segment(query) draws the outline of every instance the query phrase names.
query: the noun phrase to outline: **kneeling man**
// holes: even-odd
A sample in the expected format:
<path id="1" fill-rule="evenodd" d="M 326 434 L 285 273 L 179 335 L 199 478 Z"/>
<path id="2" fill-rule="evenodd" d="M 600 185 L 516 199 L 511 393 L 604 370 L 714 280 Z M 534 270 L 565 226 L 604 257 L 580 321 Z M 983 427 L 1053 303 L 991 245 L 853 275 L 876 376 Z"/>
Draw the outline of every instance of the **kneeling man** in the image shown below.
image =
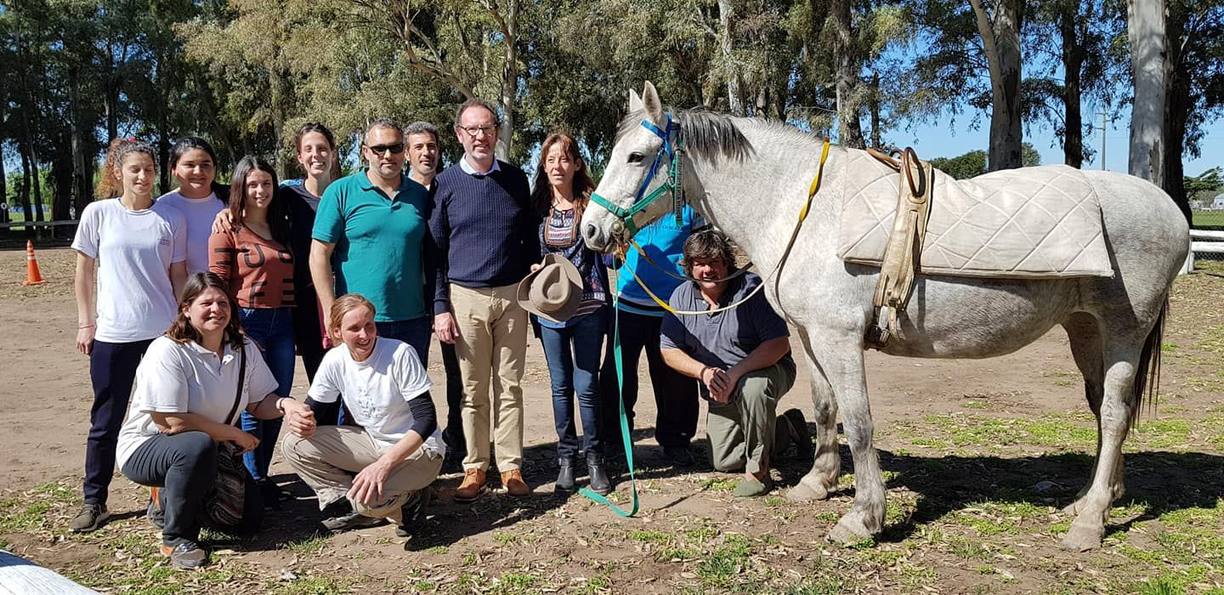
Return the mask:
<path id="1" fill-rule="evenodd" d="M 796 371 L 789 344 L 786 322 L 775 312 L 761 292 L 733 309 L 701 315 L 665 315 L 660 342 L 664 362 L 681 373 L 700 380 L 701 396 L 709 402 L 707 425 L 714 468 L 719 471 L 745 473 L 733 493 L 745 497 L 762 495 L 770 489 L 770 458 L 785 448 L 775 436 L 775 426 L 784 426 L 783 439 L 807 430 L 792 427 L 803 424 L 801 413 L 776 425 L 775 411 L 778 401 L 794 384 Z M 762 280 L 750 272 L 726 281 L 734 269 L 734 257 L 729 240 L 720 231 L 704 230 L 689 237 L 684 246 L 683 263 L 686 274 L 697 281 L 682 283 L 669 298 L 670 306 L 677 311 L 714 311 L 745 298 Z"/>
<path id="2" fill-rule="evenodd" d="M 398 535 L 410 536 L 428 500 L 428 487 L 439 474 L 445 450 L 437 430 L 436 411 L 430 396 L 431 383 L 413 348 L 402 341 L 377 336 L 374 306 L 360 294 L 349 294 L 336 299 L 329 314 L 329 331 L 338 345 L 324 356 L 308 394 L 307 405 L 334 403 L 340 395 L 357 426 L 321 426 L 307 439 L 292 434 L 282 447 L 287 462 L 317 494 L 326 529 L 337 531 L 373 526 L 387 519 L 399 525 Z"/>

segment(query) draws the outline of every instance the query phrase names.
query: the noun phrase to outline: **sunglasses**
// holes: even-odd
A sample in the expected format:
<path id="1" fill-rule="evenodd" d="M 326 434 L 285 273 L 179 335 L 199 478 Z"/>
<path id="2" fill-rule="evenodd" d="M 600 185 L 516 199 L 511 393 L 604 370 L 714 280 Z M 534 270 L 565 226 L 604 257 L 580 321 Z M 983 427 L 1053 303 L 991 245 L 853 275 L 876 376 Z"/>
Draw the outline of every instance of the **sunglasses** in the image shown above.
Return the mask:
<path id="1" fill-rule="evenodd" d="M 403 152 L 405 148 L 405 143 L 399 143 L 384 145 L 377 145 L 371 146 L 367 145 L 366 148 L 377 155 L 383 155 L 389 153 L 395 155 L 397 155 Z"/>

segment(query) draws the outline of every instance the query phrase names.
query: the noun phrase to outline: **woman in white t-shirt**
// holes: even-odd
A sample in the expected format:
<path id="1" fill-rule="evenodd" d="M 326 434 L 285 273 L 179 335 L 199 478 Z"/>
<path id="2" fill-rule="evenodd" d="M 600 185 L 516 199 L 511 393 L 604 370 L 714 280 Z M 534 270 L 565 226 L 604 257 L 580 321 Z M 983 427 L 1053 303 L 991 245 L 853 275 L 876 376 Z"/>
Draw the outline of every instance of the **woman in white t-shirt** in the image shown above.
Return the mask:
<path id="1" fill-rule="evenodd" d="M 329 314 L 329 331 L 338 345 L 325 355 L 308 394 L 307 405 L 333 403 L 340 397 L 357 426 L 319 426 L 312 436 L 289 435 L 283 442 L 282 453 L 301 478 L 316 492 L 327 530 L 336 531 L 374 526 L 388 519 L 400 526 L 396 533 L 407 538 L 417 526 L 429 495 L 428 488 L 441 469 L 445 448 L 437 430 L 436 411 L 429 393 L 431 383 L 413 348 L 402 341 L 377 336 L 374 306 L 360 294 L 348 294 L 335 299 Z"/>
<path id="2" fill-rule="evenodd" d="M 184 221 L 181 212 L 153 200 L 153 186 L 157 178 L 156 155 L 152 146 L 129 139 L 115 139 L 109 148 L 97 190 L 100 199 L 83 208 L 72 246 L 77 253 L 74 283 L 78 313 L 77 350 L 90 357 L 90 373 L 94 395 L 85 457 L 84 506 L 70 524 L 72 532 L 94 531 L 108 519 L 108 490 L 115 463 L 115 446 L 138 363 L 152 341 L 166 331 L 175 316 L 176 294 L 186 279 Z"/>
<path id="3" fill-rule="evenodd" d="M 208 142 L 198 137 L 186 137 L 177 141 L 172 148 L 170 156 L 170 170 L 178 185 L 177 189 L 161 196 L 158 200 L 181 211 L 186 221 L 187 245 L 187 269 L 190 274 L 209 270 L 209 257 L 208 244 L 214 219 L 219 212 L 224 209 L 228 200 L 228 188 L 215 182 L 217 163 L 216 153 Z"/>
<path id="4" fill-rule="evenodd" d="M 192 274 L 185 286 L 176 319 L 165 335 L 153 341 L 138 368 L 128 415 L 120 433 L 117 450 L 119 471 L 136 483 L 160 488 L 158 502 L 164 514 L 161 552 L 178 568 L 194 568 L 207 564 L 208 554 L 199 544 L 205 500 L 217 477 L 219 443 L 232 442 L 247 452 L 257 447 L 259 439 L 235 426 L 242 409 L 263 420 L 284 417 L 291 432 L 309 437 L 315 428 L 312 411 L 302 403 L 274 392 L 279 384 L 262 359 L 259 348 L 240 331 L 235 298 L 227 291 L 227 283 L 212 272 Z M 226 529 L 248 532 L 257 529 L 263 510 L 261 499 L 247 497 L 240 524 Z"/>

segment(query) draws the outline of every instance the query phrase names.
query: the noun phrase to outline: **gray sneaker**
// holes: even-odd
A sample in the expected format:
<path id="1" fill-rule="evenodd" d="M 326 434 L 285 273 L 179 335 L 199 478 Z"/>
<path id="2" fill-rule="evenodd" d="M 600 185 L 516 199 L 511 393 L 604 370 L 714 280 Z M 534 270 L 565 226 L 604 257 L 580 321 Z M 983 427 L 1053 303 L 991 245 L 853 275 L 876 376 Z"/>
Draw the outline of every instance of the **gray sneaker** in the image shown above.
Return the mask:
<path id="1" fill-rule="evenodd" d="M 100 504 L 86 503 L 75 517 L 71 521 L 69 527 L 72 532 L 79 533 L 91 532 L 101 527 L 111 517 L 105 504 Z"/>
<path id="2" fill-rule="evenodd" d="M 171 564 L 175 568 L 187 570 L 199 568 L 207 565 L 209 560 L 207 551 L 194 542 L 184 541 L 175 546 L 163 544 L 160 549 L 162 555 L 170 558 Z"/>
<path id="3" fill-rule="evenodd" d="M 349 507 L 349 511 L 326 519 L 322 521 L 323 527 L 332 532 L 340 532 L 377 526 L 383 523 L 384 519 L 366 516 L 359 513 Z"/>

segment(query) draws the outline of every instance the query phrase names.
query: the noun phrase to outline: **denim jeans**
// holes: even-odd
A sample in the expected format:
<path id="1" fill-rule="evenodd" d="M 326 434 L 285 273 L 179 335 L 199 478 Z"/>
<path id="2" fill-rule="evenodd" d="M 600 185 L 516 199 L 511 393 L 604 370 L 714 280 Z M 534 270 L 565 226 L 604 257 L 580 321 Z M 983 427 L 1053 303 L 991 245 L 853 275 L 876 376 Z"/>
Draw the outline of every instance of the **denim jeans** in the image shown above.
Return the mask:
<path id="1" fill-rule="evenodd" d="M 288 307 L 276 308 L 241 308 L 239 313 L 242 325 L 247 334 L 260 348 L 265 362 L 278 383 L 277 395 L 290 395 L 295 366 L 295 334 L 293 324 L 293 309 Z M 241 414 L 241 428 L 260 439 L 260 443 L 256 449 L 244 455 L 244 463 L 255 480 L 265 480 L 282 424 L 282 419 L 260 420 L 243 410 Z"/>
<path id="2" fill-rule="evenodd" d="M 579 447 L 574 418 L 573 397 L 576 393 L 583 430 L 583 449 L 588 452 L 598 452 L 602 450 L 599 414 L 600 405 L 598 381 L 603 339 L 607 328 L 607 306 L 574 320 L 563 329 L 540 325 L 540 336 L 550 373 L 555 426 L 558 438 L 557 454 L 559 459 L 574 459 Z"/>
<path id="3" fill-rule="evenodd" d="M 432 322 L 429 316 L 415 319 L 403 321 L 376 321 L 377 332 L 379 336 L 395 339 L 405 342 L 415 350 L 423 367 L 428 367 L 429 343 L 432 330 Z"/>

